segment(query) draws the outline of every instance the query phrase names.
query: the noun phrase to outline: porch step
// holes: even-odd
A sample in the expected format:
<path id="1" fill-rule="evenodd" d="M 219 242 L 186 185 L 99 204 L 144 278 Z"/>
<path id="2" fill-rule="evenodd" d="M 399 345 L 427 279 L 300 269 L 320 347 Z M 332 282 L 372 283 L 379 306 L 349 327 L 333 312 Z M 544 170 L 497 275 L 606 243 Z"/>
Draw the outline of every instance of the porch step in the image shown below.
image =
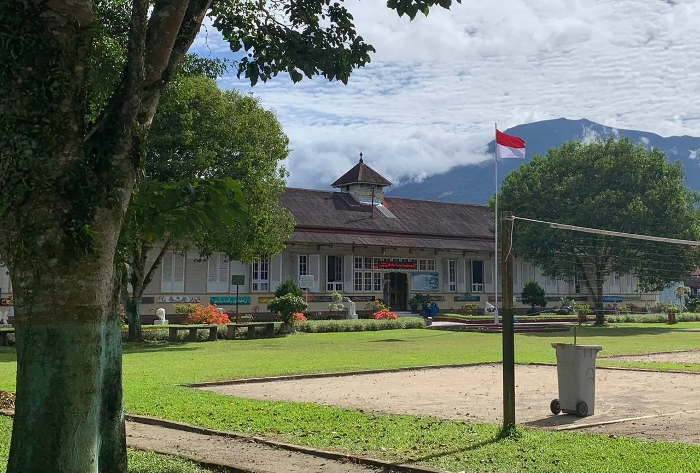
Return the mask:
<path id="1" fill-rule="evenodd" d="M 394 313 L 398 315 L 400 317 L 423 317 L 418 313 L 414 313 L 406 311 L 394 311 Z"/>

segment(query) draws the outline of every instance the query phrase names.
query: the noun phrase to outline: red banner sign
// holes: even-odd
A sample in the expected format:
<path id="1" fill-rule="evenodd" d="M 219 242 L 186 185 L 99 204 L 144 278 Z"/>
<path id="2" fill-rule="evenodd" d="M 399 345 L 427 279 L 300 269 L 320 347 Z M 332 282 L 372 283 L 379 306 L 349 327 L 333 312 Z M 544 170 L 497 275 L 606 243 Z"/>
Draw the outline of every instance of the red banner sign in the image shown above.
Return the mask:
<path id="1" fill-rule="evenodd" d="M 409 270 L 416 270 L 416 263 L 412 262 L 399 262 L 381 261 L 376 265 L 374 265 L 374 269 L 388 269 Z"/>

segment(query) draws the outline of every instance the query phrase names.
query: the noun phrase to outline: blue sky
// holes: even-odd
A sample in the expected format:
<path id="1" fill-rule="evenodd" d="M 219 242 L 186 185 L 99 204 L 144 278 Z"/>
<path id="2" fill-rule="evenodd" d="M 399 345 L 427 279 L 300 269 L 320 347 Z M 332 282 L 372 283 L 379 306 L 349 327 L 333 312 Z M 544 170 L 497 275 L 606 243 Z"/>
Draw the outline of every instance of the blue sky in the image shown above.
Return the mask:
<path id="1" fill-rule="evenodd" d="M 700 16 L 700 2 L 688 0 L 468 0 L 449 11 L 434 9 L 428 17 L 418 17 L 412 22 L 387 9 L 384 2 L 350 0 L 345 3 L 354 16 L 358 32 L 377 49 L 369 66 L 355 71 L 347 86 L 318 78 L 294 84 L 282 74 L 268 83 L 252 87 L 232 75 L 220 79 L 221 87 L 251 91 L 261 97 L 263 105 L 275 111 L 291 141 L 292 152 L 286 164 L 290 172 L 289 186 L 324 188 L 357 162 L 360 150 L 368 164 L 397 183 L 445 171 L 456 165 L 486 160 L 486 143 L 493 138 L 494 121 L 503 129 L 519 124 L 557 117 L 585 118 L 613 127 L 639 129 L 665 135 L 700 135 L 700 31 L 695 22 Z M 206 25 L 190 51 L 198 54 L 234 57 L 217 31 Z"/>

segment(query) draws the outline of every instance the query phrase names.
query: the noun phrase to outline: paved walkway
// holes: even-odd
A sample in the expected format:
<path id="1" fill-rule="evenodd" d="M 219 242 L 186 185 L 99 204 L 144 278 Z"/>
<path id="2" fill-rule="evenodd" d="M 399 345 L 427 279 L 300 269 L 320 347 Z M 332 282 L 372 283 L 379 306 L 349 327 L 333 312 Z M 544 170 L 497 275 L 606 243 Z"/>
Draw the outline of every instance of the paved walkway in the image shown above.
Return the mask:
<path id="1" fill-rule="evenodd" d="M 289 451 L 258 443 L 251 440 L 230 438 L 182 431 L 163 427 L 143 424 L 135 422 L 127 422 L 127 445 L 139 449 L 151 450 L 161 453 L 181 456 L 192 460 L 223 465 L 245 473 L 371 473 L 382 472 L 382 469 L 352 463 L 326 459 L 307 454 Z"/>

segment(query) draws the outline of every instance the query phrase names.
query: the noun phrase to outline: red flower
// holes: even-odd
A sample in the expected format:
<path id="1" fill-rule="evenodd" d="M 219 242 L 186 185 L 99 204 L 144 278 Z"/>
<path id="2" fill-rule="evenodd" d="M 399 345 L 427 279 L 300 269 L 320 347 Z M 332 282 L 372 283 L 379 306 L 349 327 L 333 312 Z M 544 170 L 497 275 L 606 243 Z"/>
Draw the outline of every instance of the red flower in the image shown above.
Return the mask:
<path id="1" fill-rule="evenodd" d="M 396 320 L 398 319 L 398 315 L 392 312 L 387 309 L 383 309 L 383 310 L 378 311 L 373 314 L 373 318 L 376 320 Z"/>
<path id="2" fill-rule="evenodd" d="M 210 324 L 222 325 L 230 323 L 228 315 L 219 311 L 216 305 L 208 305 L 206 308 L 200 305 L 198 305 L 196 310 L 187 316 L 187 321 L 192 324 Z"/>

